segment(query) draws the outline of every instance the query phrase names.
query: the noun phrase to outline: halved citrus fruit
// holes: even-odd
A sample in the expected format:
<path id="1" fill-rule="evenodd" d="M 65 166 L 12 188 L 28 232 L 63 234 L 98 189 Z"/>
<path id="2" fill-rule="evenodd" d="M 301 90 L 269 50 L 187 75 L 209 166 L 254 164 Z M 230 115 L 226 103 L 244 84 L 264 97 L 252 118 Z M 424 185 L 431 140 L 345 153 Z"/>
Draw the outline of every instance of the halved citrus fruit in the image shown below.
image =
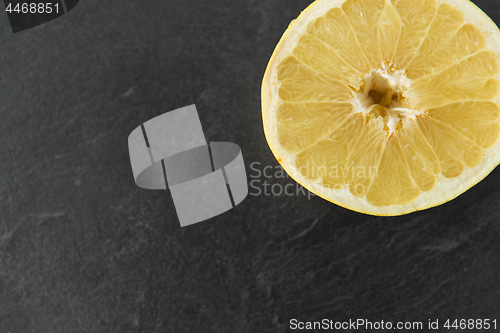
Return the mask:
<path id="1" fill-rule="evenodd" d="M 500 31 L 488 16 L 468 0 L 316 0 L 286 30 L 271 58 L 264 77 L 262 89 L 263 123 L 268 144 L 279 162 L 292 178 L 309 190 L 327 200 L 352 210 L 375 215 L 399 215 L 436 206 L 456 197 L 487 176 L 500 162 L 499 120 L 500 116 L 500 85 L 499 81 Z"/>

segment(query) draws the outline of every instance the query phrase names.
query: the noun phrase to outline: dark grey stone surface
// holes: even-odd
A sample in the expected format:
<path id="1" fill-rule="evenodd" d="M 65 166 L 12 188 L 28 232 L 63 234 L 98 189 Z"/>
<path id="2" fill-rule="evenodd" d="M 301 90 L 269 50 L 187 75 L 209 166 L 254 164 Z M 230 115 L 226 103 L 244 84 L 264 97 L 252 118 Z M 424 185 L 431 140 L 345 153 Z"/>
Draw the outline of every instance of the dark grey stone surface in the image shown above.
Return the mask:
<path id="1" fill-rule="evenodd" d="M 108 1 L 86 0 L 63 17 L 31 30 L 12 35 L 6 15 L 0 15 L 0 333 L 51 332 L 287 332 L 289 320 L 343 320 L 365 318 L 374 321 L 487 318 L 500 320 L 500 189 L 500 173 L 497 169 L 482 182 L 453 201 L 439 207 L 401 217 L 373 217 L 351 212 L 313 196 L 250 196 L 231 212 L 193 226 L 180 229 L 169 192 L 143 190 L 134 185 L 128 154 L 127 136 L 137 125 L 167 111 L 196 103 L 208 141 L 230 141 L 241 146 L 249 176 L 257 174 L 249 168 L 252 162 L 261 162 L 261 167 L 278 165 L 266 144 L 261 123 L 260 87 L 265 68 L 274 48 L 289 22 L 309 4 L 310 0 L 230 0 Z M 496 22 L 500 22 L 500 7 L 497 0 L 476 1 Z M 270 184 L 295 184 L 289 179 L 270 179 Z"/>

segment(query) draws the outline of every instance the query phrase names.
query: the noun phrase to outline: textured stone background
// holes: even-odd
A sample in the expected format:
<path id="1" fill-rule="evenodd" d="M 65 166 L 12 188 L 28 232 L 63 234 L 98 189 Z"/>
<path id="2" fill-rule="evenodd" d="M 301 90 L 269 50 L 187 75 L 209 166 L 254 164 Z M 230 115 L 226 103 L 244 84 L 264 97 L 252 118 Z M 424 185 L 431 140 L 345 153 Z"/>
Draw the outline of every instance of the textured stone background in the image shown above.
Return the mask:
<path id="1" fill-rule="evenodd" d="M 12 35 L 6 15 L 0 16 L 0 333 L 65 332 L 286 332 L 290 318 L 347 320 L 361 318 L 390 321 L 459 318 L 500 318 L 500 189 L 500 170 L 496 170 L 481 183 L 453 201 L 438 208 L 394 218 L 373 217 L 351 212 L 313 196 L 249 196 L 237 209 L 197 225 L 180 229 L 169 193 L 143 190 L 134 185 L 128 155 L 127 136 L 137 125 L 167 111 L 196 102 L 208 141 L 231 141 L 241 146 L 249 175 L 255 175 L 249 164 L 278 166 L 265 141 L 261 123 L 260 84 L 270 55 L 288 24 L 311 0 L 171 0 L 167 1 L 87 0 L 63 17 L 39 27 Z M 500 22 L 500 6 L 496 0 L 475 0 L 496 22 Z M 270 184 L 294 183 L 289 179 L 270 179 Z"/>

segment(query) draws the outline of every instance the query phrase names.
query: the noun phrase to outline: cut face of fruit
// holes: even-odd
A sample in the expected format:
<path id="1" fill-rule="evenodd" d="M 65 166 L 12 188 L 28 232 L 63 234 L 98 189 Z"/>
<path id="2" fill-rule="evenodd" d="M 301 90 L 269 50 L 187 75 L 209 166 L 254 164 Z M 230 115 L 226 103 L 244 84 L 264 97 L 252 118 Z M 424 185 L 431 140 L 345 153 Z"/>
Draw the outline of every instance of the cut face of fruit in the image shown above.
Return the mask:
<path id="1" fill-rule="evenodd" d="M 275 156 L 292 178 L 317 195 L 346 208 L 373 215 L 399 215 L 432 207 L 453 199 L 486 177 L 500 162 L 500 65 L 500 32 L 488 16 L 468 0 L 318 0 L 306 9 L 287 29 L 270 60 L 263 82 L 262 91 L 263 122 L 267 140 Z"/>

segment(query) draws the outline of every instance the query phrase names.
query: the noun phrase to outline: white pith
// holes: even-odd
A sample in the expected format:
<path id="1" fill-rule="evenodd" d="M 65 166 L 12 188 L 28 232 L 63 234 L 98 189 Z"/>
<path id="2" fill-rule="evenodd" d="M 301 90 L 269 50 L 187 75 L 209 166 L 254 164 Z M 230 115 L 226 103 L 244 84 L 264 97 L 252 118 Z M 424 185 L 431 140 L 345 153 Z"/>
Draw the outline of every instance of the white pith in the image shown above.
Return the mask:
<path id="1" fill-rule="evenodd" d="M 341 7 L 346 0 L 317 0 L 306 9 L 301 15 L 301 19 L 292 22 L 280 41 L 270 62 L 263 81 L 262 96 L 263 121 L 265 134 L 269 144 L 275 156 L 288 174 L 295 180 L 309 190 L 327 200 L 343 207 L 368 214 L 379 215 L 400 215 L 440 205 L 455 198 L 486 177 L 500 162 L 500 139 L 492 147 L 485 151 L 484 158 L 478 166 L 466 169 L 459 177 L 448 179 L 441 175 L 437 179 L 438 185 L 429 191 L 423 192 L 409 204 L 383 207 L 377 207 L 368 203 L 365 198 L 356 196 L 351 193 L 346 185 L 341 189 L 332 190 L 322 187 L 319 181 L 312 181 L 303 176 L 295 167 L 295 156 L 290 154 L 282 148 L 278 139 L 276 121 L 276 111 L 280 102 L 278 93 L 280 86 L 277 76 L 277 64 L 290 55 L 311 21 L 335 7 Z M 446 3 L 462 11 L 467 23 L 473 23 L 483 34 L 487 43 L 487 49 L 493 52 L 500 60 L 500 32 L 494 22 L 474 4 L 468 0 L 438 0 L 439 3 Z M 361 99 L 358 99 L 359 105 L 353 100 L 354 108 L 361 107 Z M 500 97 L 493 101 L 500 105 Z M 500 81 L 500 74 L 495 78 Z M 405 112 L 405 110 L 395 110 Z"/>
<path id="2" fill-rule="evenodd" d="M 401 70 L 395 70 L 388 66 L 383 64 L 382 68 L 377 70 L 373 69 L 369 74 L 365 75 L 364 80 L 365 84 L 362 90 L 354 93 L 354 97 L 351 101 L 354 107 L 354 111 L 368 115 L 373 109 L 377 105 L 369 95 L 369 92 L 373 89 L 383 92 L 385 91 L 397 93 L 404 96 L 404 92 L 411 87 L 411 80 L 407 78 L 405 72 Z M 389 136 L 395 133 L 398 124 L 404 119 L 411 119 L 415 120 L 417 116 L 422 115 L 422 111 L 402 107 L 398 101 L 392 101 L 389 106 L 386 106 L 388 134 Z"/>

